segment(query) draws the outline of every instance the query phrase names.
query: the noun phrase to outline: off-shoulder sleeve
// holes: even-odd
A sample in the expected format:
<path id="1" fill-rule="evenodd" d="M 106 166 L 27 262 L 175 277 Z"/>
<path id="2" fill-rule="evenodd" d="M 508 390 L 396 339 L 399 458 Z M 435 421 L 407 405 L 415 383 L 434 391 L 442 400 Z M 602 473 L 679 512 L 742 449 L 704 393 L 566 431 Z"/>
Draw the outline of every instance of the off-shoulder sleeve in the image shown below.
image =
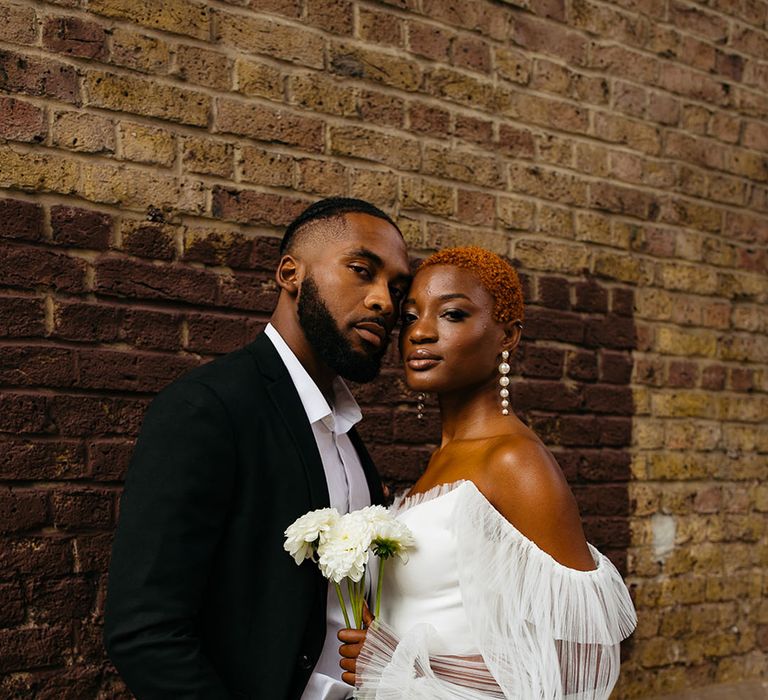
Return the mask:
<path id="1" fill-rule="evenodd" d="M 374 623 L 358 662 L 358 687 L 356 697 L 381 700 L 398 697 L 437 700 L 441 698 L 555 700 L 567 699 L 598 700 L 608 698 L 619 674 L 619 643 L 633 631 L 637 620 L 629 594 L 617 570 L 607 558 L 590 546 L 596 569 L 582 572 L 563 566 L 521 534 L 471 485 L 460 490 L 454 520 L 462 598 L 479 655 L 468 659 L 429 654 L 431 626 L 417 625 L 399 640 L 384 624 Z"/>

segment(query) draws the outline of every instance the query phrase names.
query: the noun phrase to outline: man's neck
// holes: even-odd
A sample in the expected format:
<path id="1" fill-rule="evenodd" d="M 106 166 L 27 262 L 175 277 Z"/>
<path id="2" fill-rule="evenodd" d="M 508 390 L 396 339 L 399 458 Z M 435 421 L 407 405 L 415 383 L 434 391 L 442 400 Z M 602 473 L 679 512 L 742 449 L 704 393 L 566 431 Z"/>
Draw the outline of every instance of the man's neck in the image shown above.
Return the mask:
<path id="1" fill-rule="evenodd" d="M 297 320 L 292 317 L 285 318 L 285 314 L 279 313 L 277 308 L 269 322 L 275 328 L 317 386 L 330 405 L 332 406 L 334 397 L 333 382 L 337 374 L 318 358 L 316 353 L 308 341 Z"/>

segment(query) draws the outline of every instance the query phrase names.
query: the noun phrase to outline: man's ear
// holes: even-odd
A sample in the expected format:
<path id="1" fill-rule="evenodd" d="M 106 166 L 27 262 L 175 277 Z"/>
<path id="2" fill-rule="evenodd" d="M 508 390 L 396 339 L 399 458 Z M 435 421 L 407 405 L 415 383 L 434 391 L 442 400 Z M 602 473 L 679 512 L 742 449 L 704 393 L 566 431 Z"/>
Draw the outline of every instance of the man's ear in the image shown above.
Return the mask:
<path id="1" fill-rule="evenodd" d="M 503 349 L 509 351 L 511 355 L 519 344 L 522 336 L 522 322 L 518 320 L 504 323 L 504 334 Z"/>
<path id="2" fill-rule="evenodd" d="M 289 295 L 294 296 L 298 293 L 302 274 L 301 263 L 291 255 L 284 255 L 280 260 L 277 267 L 275 276 L 276 282 L 279 288 L 286 291 Z"/>

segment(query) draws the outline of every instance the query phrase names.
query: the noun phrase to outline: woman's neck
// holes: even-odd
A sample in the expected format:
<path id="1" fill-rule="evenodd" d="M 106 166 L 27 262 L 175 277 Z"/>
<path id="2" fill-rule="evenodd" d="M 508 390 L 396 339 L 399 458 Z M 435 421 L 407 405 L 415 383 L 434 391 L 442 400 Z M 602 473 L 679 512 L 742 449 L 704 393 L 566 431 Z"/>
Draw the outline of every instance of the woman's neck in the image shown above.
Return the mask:
<path id="1" fill-rule="evenodd" d="M 479 386 L 469 392 L 465 389 L 460 392 L 439 395 L 438 399 L 441 413 L 442 437 L 441 448 L 455 440 L 469 440 L 493 437 L 503 433 L 509 426 L 510 416 L 502 416 L 500 398 L 496 381 Z"/>

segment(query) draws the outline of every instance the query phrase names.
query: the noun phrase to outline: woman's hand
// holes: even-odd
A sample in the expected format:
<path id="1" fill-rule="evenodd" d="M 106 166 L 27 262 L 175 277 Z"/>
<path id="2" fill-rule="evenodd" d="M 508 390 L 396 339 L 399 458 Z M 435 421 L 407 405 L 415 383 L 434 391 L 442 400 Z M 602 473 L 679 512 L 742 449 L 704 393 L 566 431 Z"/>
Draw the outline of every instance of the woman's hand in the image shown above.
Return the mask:
<path id="1" fill-rule="evenodd" d="M 343 629 L 339 631 L 337 635 L 339 640 L 344 643 L 339 648 L 339 652 L 342 658 L 339 665 L 343 669 L 342 680 L 351 686 L 355 686 L 357 659 L 359 655 L 366 638 L 367 628 L 374 619 L 366 603 L 364 603 L 363 610 L 363 622 L 364 628 L 360 630 L 352 629 Z"/>

